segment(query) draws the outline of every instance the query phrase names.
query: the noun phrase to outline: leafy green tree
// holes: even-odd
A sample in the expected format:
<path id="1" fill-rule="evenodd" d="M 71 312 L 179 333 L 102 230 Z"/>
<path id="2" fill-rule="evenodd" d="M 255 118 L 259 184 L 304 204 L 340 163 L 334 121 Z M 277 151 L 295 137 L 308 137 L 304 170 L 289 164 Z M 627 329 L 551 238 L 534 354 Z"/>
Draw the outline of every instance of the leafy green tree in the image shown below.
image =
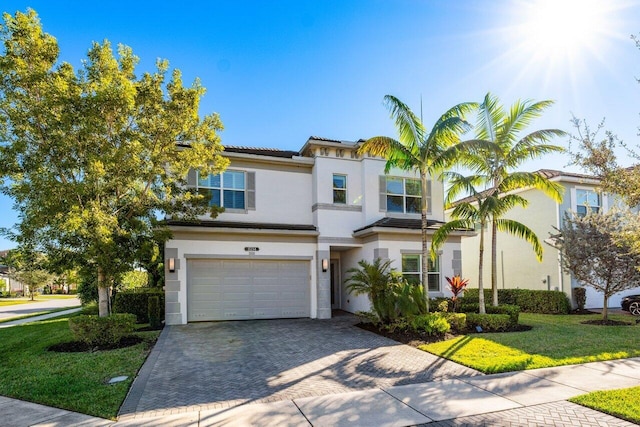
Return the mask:
<path id="1" fill-rule="evenodd" d="M 451 108 L 440 117 L 429 132 L 424 126 L 421 120 L 413 113 L 409 107 L 394 96 L 386 95 L 384 100 L 397 129 L 399 139 L 383 136 L 378 136 L 370 138 L 363 143 L 358 150 L 359 154 L 370 153 L 387 159 L 385 174 L 393 167 L 405 170 L 418 172 L 421 184 L 421 215 L 422 261 L 421 275 L 423 288 L 428 290 L 427 277 L 428 256 L 427 235 L 427 213 L 428 179 L 437 175 L 457 158 L 459 150 L 463 150 L 463 145 L 460 140 L 460 135 L 469 129 L 469 124 L 463 119 L 476 105 L 471 103 L 461 103 Z M 427 296 L 427 311 L 429 311 L 428 292 L 424 292 Z"/>
<path id="2" fill-rule="evenodd" d="M 373 309 L 382 323 L 389 323 L 395 316 L 395 302 L 392 297 L 391 293 L 390 285 L 392 277 L 391 272 L 391 260 L 383 260 L 377 257 L 372 263 L 362 260 L 358 262 L 359 267 L 353 267 L 346 272 L 351 275 L 346 281 L 348 291 L 356 295 L 361 295 L 366 294 L 369 298 Z"/>
<path id="3" fill-rule="evenodd" d="M 491 283 L 493 295 L 493 305 L 498 305 L 497 280 L 497 232 L 501 231 L 521 237 L 531 243 L 538 259 L 542 260 L 542 247 L 536 235 L 522 223 L 504 218 L 505 214 L 515 206 L 526 207 L 527 201 L 520 196 L 508 194 L 514 190 L 528 187 L 540 190 L 556 201 L 562 201 L 562 187 L 537 173 L 514 171 L 526 161 L 538 158 L 547 154 L 565 151 L 562 147 L 548 143 L 554 138 L 567 135 L 564 131 L 557 129 L 547 129 L 537 130 L 523 136 L 519 135 L 554 102 L 550 101 L 516 101 L 508 111 L 500 104 L 498 98 L 487 93 L 478 110 L 478 122 L 475 128 L 477 138 L 490 144 L 490 149 L 482 145 L 480 149 L 466 151 L 462 163 L 472 171 L 473 177 L 469 180 L 477 185 L 484 185 L 488 190 L 478 193 L 481 199 L 497 199 L 487 204 L 491 227 Z"/>
<path id="4" fill-rule="evenodd" d="M 100 316 L 108 315 L 108 289 L 118 275 L 130 269 L 139 255 L 140 245 L 162 229 L 168 237 L 167 227 L 156 220 L 161 214 L 193 219 L 209 210 L 214 216 L 219 210 L 207 208 L 207 201 L 187 187 L 188 170 L 194 169 L 205 175 L 221 172 L 229 162 L 221 156 L 222 147 L 218 133 L 223 126 L 217 114 L 199 117 L 199 100 L 205 91 L 197 79 L 190 88 L 183 85 L 180 71 L 174 70 L 167 80 L 168 61 L 158 61 L 156 71 L 136 75 L 137 58 L 129 47 L 119 45 L 115 55 L 109 42 L 93 43 L 81 68 L 77 71 L 68 63 L 58 63 L 59 48 L 55 38 L 44 32 L 36 12 L 29 10 L 25 13 L 4 14 L 0 34 L 0 165 L 1 191 L 12 198 L 20 220 L 10 234 L 20 245 L 29 244 L 46 253 L 52 264 L 61 268 L 86 264 L 95 271 L 98 285 Z"/>
<path id="5" fill-rule="evenodd" d="M 608 300 L 614 294 L 637 286 L 640 281 L 640 254 L 632 250 L 624 237 L 629 227 L 636 228 L 639 221 L 637 214 L 612 210 L 606 213 L 589 213 L 584 217 L 566 214 L 561 229 L 561 235 L 559 241 L 562 253 L 563 267 L 572 274 L 574 278 L 583 284 L 595 289 L 603 294 L 603 320 L 608 321 Z"/>

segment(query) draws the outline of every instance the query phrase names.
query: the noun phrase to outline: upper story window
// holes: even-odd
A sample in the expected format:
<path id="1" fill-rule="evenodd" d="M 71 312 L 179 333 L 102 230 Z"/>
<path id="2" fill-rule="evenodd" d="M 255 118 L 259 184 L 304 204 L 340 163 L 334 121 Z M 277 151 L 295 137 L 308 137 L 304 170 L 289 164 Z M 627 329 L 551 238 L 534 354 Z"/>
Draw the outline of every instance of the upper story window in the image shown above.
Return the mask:
<path id="1" fill-rule="evenodd" d="M 411 284 L 421 284 L 421 254 L 402 254 L 402 273 L 404 278 Z M 430 258 L 428 258 L 427 277 L 428 290 L 432 292 L 436 292 L 440 291 L 440 280 L 439 257 L 434 261 Z"/>
<path id="2" fill-rule="evenodd" d="M 386 177 L 386 186 L 385 190 L 386 198 L 386 212 L 411 213 L 420 213 L 421 209 L 421 187 L 420 180 L 410 178 Z"/>
<path id="3" fill-rule="evenodd" d="M 576 211 L 577 215 L 582 217 L 586 215 L 590 212 L 596 213 L 600 212 L 602 206 L 600 194 L 595 191 L 591 190 L 583 189 L 576 189 Z"/>
<path id="4" fill-rule="evenodd" d="M 214 205 L 230 209 L 246 209 L 246 179 L 245 172 L 241 171 L 228 171 L 218 174 L 198 178 L 198 188 L 201 193 L 204 192 L 210 194 L 209 205 Z"/>
<path id="5" fill-rule="evenodd" d="M 347 204 L 347 179 L 346 175 L 334 174 L 333 177 L 333 204 Z"/>

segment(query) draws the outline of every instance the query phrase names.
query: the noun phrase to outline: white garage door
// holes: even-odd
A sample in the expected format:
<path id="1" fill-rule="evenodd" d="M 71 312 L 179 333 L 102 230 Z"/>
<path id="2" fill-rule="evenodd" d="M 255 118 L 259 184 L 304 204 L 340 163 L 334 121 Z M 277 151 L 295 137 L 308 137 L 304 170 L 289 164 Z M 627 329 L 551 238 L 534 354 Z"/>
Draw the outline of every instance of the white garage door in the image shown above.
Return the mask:
<path id="1" fill-rule="evenodd" d="M 586 291 L 586 301 L 585 308 L 603 308 L 603 293 L 598 291 L 591 287 L 585 285 Z M 621 308 L 621 301 L 623 297 L 627 295 L 636 294 L 640 293 L 640 287 L 632 288 L 622 292 L 617 293 L 611 296 L 608 301 L 608 308 Z"/>
<path id="2" fill-rule="evenodd" d="M 272 260 L 204 260 L 189 260 L 187 268 L 188 282 L 188 299 L 187 303 L 188 321 L 235 320 L 310 317 L 310 261 Z"/>

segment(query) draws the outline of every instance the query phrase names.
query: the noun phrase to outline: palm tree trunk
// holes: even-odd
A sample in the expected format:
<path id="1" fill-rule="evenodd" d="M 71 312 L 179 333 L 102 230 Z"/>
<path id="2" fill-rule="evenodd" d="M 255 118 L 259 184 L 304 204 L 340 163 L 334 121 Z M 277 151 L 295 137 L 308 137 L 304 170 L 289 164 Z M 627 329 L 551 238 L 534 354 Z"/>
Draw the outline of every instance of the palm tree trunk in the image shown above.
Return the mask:
<path id="1" fill-rule="evenodd" d="M 428 221 L 427 220 L 427 200 L 428 184 L 426 172 L 420 169 L 421 187 L 421 229 L 422 251 L 421 273 L 422 285 L 424 290 L 426 303 L 426 308 L 427 314 L 430 310 L 429 305 L 429 294 L 427 269 L 428 263 L 427 232 Z"/>
<path id="2" fill-rule="evenodd" d="M 483 281 L 483 268 L 484 246 L 484 227 L 485 225 L 484 221 L 481 221 L 480 226 L 480 236 L 479 259 L 479 276 L 478 280 L 479 296 L 479 314 L 486 314 Z"/>
<path id="3" fill-rule="evenodd" d="M 497 275 L 497 228 L 496 219 L 492 217 L 492 230 L 491 253 L 491 276 L 492 298 L 492 306 L 498 306 L 498 298 Z"/>

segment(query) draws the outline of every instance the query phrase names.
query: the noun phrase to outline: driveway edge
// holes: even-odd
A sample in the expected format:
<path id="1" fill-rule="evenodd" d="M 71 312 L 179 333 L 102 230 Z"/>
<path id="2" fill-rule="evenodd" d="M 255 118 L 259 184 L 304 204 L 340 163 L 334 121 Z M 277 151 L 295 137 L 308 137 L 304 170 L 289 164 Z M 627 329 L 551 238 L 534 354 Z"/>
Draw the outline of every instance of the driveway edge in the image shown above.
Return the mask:
<path id="1" fill-rule="evenodd" d="M 158 359 L 161 350 L 165 343 L 168 331 L 171 326 L 165 326 L 162 331 L 151 352 L 142 366 L 132 384 L 118 413 L 118 417 L 135 413 L 138 405 L 154 367 Z"/>

